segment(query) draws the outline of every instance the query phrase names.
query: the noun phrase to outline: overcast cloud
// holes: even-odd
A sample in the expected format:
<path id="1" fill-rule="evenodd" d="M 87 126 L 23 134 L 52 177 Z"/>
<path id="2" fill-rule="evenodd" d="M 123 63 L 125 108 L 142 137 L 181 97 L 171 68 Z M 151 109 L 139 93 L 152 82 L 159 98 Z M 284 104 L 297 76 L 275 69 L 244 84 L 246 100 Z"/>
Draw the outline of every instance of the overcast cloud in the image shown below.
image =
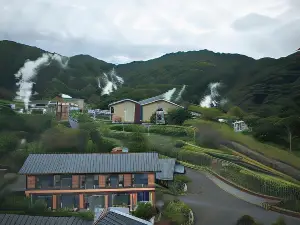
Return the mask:
<path id="1" fill-rule="evenodd" d="M 79 54 L 88 54 L 106 61 L 116 63 L 123 63 L 135 60 L 144 60 L 156 57 L 166 53 L 180 51 L 207 49 L 219 52 L 244 54 L 255 58 L 268 57 L 279 57 L 288 55 L 300 47 L 300 0 L 179 0 L 93 0 L 0 0 L 0 39 L 7 39 L 39 47 L 46 50 L 68 56 Z"/>

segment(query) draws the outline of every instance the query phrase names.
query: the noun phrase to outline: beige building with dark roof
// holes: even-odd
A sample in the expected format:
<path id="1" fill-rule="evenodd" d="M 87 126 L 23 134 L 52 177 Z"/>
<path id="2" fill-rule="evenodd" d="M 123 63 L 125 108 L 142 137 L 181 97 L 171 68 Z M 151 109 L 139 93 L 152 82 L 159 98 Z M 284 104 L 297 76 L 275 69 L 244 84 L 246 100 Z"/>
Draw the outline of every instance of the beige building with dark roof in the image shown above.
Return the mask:
<path id="1" fill-rule="evenodd" d="M 178 108 L 182 108 L 184 107 L 177 104 L 167 100 L 163 99 L 160 97 L 155 97 L 139 101 L 140 102 L 130 99 L 125 99 L 115 102 L 111 103 L 109 106 L 111 112 L 111 116 L 112 122 L 120 122 L 133 123 L 150 122 L 151 115 L 154 113 L 160 108 L 164 111 L 164 114 L 168 114 L 169 111 Z"/>

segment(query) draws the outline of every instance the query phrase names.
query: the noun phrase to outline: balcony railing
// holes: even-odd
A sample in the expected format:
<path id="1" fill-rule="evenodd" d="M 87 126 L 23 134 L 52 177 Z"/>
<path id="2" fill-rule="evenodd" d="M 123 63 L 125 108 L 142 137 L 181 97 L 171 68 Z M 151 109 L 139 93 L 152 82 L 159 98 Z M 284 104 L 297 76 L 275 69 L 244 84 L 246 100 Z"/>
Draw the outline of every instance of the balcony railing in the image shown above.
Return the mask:
<path id="1" fill-rule="evenodd" d="M 106 185 L 105 187 L 101 187 L 98 185 L 93 184 L 91 185 L 86 184 L 82 186 L 72 187 L 72 184 L 68 185 L 64 184 L 57 184 L 53 186 L 36 186 L 36 188 L 31 188 L 32 191 L 32 189 L 35 190 L 78 190 L 97 189 L 113 189 L 132 188 L 154 188 L 155 186 L 155 184 L 133 184 L 130 186 L 118 185 L 110 186 Z M 30 190 L 29 188 L 28 190 Z"/>

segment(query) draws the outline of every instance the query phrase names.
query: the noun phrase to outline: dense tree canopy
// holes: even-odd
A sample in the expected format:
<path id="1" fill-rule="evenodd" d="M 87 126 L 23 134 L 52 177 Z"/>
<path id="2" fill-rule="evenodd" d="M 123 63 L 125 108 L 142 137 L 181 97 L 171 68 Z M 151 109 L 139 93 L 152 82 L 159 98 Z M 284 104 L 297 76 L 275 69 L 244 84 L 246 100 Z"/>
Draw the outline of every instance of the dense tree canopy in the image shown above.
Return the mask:
<path id="1" fill-rule="evenodd" d="M 287 126 L 282 127 L 282 122 L 274 124 L 271 120 L 274 116 L 281 119 L 300 114 L 300 91 L 299 87 L 300 53 L 296 53 L 289 56 L 278 59 L 265 58 L 257 60 L 249 57 L 237 54 L 221 54 L 206 50 L 200 51 L 180 52 L 168 54 L 153 60 L 116 65 L 102 61 L 87 55 L 79 55 L 69 58 L 68 68 L 62 69 L 57 62 L 52 62 L 48 65 L 39 68 L 37 75 L 33 80 L 35 82 L 34 89 L 38 94 L 31 97 L 38 99 L 50 99 L 59 93 L 64 93 L 76 98 L 83 98 L 94 107 L 105 109 L 111 102 L 126 98 L 138 100 L 159 95 L 173 88 L 178 92 L 184 83 L 186 88 L 179 101 L 192 103 L 198 105 L 200 100 L 210 92 L 208 85 L 213 82 L 221 82 L 221 86 L 218 90 L 219 94 L 218 99 L 225 99 L 229 101 L 224 105 L 219 105 L 222 110 L 212 109 L 202 110 L 201 114 L 207 119 L 217 119 L 227 110 L 229 119 L 246 119 L 253 128 L 254 135 L 261 140 L 270 141 L 289 147 L 290 136 L 286 135 Z M 0 99 L 7 99 L 11 100 L 15 97 L 17 81 L 14 75 L 24 64 L 28 60 L 35 60 L 46 52 L 40 49 L 8 41 L 0 41 Z M 108 73 L 114 67 L 116 73 L 124 79 L 124 84 L 109 95 L 101 95 L 103 85 L 98 88 L 98 80 L 104 83 L 104 73 Z M 298 138 L 299 122 L 287 127 L 293 129 L 293 142 Z M 23 123 L 21 120 L 17 122 L 2 120 L 3 125 L 13 127 Z M 43 130 L 50 125 L 45 123 L 42 128 L 27 123 L 33 131 Z M 259 122 L 261 126 L 254 126 Z"/>

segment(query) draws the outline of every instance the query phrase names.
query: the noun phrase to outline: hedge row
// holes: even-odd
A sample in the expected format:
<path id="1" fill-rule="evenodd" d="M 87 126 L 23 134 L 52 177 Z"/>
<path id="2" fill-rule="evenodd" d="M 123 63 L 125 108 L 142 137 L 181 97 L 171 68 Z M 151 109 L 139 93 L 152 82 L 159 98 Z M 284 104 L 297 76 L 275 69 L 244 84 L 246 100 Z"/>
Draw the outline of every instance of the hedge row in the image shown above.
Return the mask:
<path id="1" fill-rule="evenodd" d="M 149 127 L 149 133 L 151 133 L 160 134 L 169 136 L 186 137 L 193 137 L 194 133 L 193 129 L 189 127 L 176 126 L 162 125 L 152 125 Z M 123 131 L 123 127 L 125 132 L 134 132 L 138 131 L 140 132 L 147 133 L 148 132 L 148 128 L 142 125 L 136 125 L 130 124 L 126 125 L 116 124 L 115 125 L 111 125 L 110 128 L 112 130 L 119 131 Z"/>
<path id="2" fill-rule="evenodd" d="M 227 163 L 226 165 L 222 165 L 217 169 L 213 167 L 212 168 L 216 173 L 240 186 L 255 192 L 267 195 L 272 196 L 278 197 L 286 199 L 300 199 L 300 186 L 284 180 L 282 179 L 260 173 L 254 172 L 232 163 Z"/>
<path id="3" fill-rule="evenodd" d="M 163 149 L 156 149 L 157 152 L 168 156 L 176 158 L 181 161 L 196 165 L 198 166 L 207 167 L 226 179 L 235 183 L 238 185 L 255 192 L 267 195 L 272 196 L 278 197 L 286 199 L 300 199 L 300 186 L 282 179 L 268 175 L 263 174 L 246 169 L 243 167 L 227 161 L 225 160 L 221 160 L 202 152 L 191 151 L 184 149 L 175 149 L 161 150 Z"/>

